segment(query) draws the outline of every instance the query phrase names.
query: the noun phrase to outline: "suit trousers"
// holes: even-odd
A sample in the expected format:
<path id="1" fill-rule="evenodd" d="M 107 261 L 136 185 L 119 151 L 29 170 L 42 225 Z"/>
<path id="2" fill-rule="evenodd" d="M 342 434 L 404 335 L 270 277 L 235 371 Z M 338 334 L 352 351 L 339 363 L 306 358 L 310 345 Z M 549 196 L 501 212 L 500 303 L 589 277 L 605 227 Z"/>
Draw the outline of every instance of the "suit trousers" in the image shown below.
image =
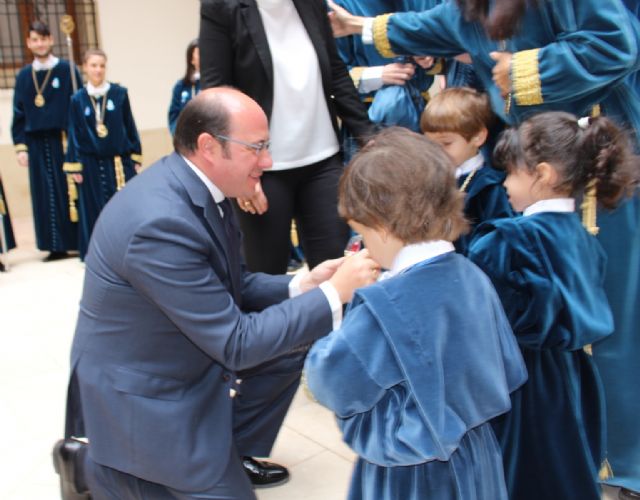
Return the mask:
<path id="1" fill-rule="evenodd" d="M 271 274 L 282 274 L 286 272 L 290 254 L 290 234 L 291 220 L 295 219 L 302 248 L 310 268 L 327 259 L 342 257 L 349 235 L 348 225 L 337 214 L 337 186 L 343 170 L 343 165 L 339 153 L 311 165 L 285 170 L 265 172 L 262 177 L 262 187 L 269 204 L 267 212 L 261 215 L 255 215 L 242 211 L 234 204 L 243 234 L 243 247 L 245 259 L 249 270 L 253 272 L 265 272 Z"/>
<path id="2" fill-rule="evenodd" d="M 256 500 L 255 495 L 248 477 L 243 468 L 236 449 L 232 446 L 226 470 L 219 483 L 207 490 L 198 492 L 188 492 L 177 490 L 161 484 L 150 482 L 112 468 L 101 465 L 93 461 L 87 453 L 85 465 L 87 483 L 93 500 L 193 500 L 197 499 L 218 500 Z M 167 443 L 167 452 L 170 453 L 171 443 Z"/>

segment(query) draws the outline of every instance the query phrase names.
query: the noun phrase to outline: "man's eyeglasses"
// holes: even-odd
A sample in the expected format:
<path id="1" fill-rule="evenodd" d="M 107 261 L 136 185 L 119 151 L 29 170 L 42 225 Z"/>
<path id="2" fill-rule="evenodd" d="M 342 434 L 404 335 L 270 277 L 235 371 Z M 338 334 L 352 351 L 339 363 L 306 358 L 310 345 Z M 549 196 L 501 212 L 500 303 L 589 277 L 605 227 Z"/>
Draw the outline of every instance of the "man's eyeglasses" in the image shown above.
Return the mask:
<path id="1" fill-rule="evenodd" d="M 264 151 L 269 151 L 270 147 L 270 141 L 260 141 L 256 143 L 250 143 L 228 137 L 223 135 L 217 134 L 213 134 L 213 136 L 221 140 L 222 140 L 239 144 L 254 151 L 256 155 L 260 155 Z"/>

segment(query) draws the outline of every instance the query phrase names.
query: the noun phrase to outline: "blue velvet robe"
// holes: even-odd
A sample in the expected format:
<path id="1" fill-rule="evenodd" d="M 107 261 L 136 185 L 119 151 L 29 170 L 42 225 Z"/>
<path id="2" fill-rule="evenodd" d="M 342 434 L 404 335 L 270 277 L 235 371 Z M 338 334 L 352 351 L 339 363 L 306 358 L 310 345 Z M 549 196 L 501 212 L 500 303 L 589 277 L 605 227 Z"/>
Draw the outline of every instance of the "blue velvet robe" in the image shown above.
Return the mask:
<path id="1" fill-rule="evenodd" d="M 12 137 L 17 151 L 29 151 L 29 178 L 37 247 L 42 250 L 55 251 L 77 250 L 77 225 L 71 221 L 69 207 L 68 184 L 62 169 L 64 159 L 63 146 L 63 133 L 66 129 L 70 97 L 73 93 L 69 62 L 61 59 L 52 70 L 48 83 L 43 92 L 45 105 L 39 108 L 34 103 L 36 92 L 32 77 L 32 65 L 28 65 L 21 69 L 16 78 L 13 101 Z M 47 71 L 36 71 L 36 77 L 40 87 L 44 81 Z M 78 84 L 82 82 L 80 74 L 74 67 Z"/>
<path id="2" fill-rule="evenodd" d="M 470 229 L 468 233 L 460 236 L 454 243 L 456 251 L 467 256 L 469 246 L 474 236 L 474 232 L 478 225 L 489 220 L 506 217 L 512 217 L 514 213 L 509 201 L 503 182 L 505 178 L 505 173 L 485 165 L 477 170 L 465 190 L 464 215 L 470 223 Z M 463 185 L 469 174 L 460 177 L 457 181 L 459 187 Z"/>
<path id="3" fill-rule="evenodd" d="M 186 85 L 183 79 L 179 79 L 175 84 L 172 91 L 172 97 L 168 113 L 168 124 L 171 135 L 174 135 L 178 117 L 180 113 L 187 103 L 200 92 L 200 79 L 196 80 L 193 84 Z"/>
<path id="4" fill-rule="evenodd" d="M 10 215 L 2 181 L 0 178 L 0 214 L 4 229 L 6 249 L 9 250 L 16 247 L 15 240 L 13 230 L 12 228 Z M 3 250 L 1 242 L 0 241 L 0 254 Z"/>
<path id="5" fill-rule="evenodd" d="M 107 101 L 104 122 L 109 134 L 104 138 L 98 137 L 96 131 L 96 115 L 86 89 L 79 90 L 72 98 L 69 123 L 69 145 L 66 157 L 66 165 L 82 164 L 83 182 L 78 185 L 79 233 L 79 247 L 81 259 L 86 255 L 91 234 L 96 221 L 101 210 L 115 193 L 117 188 L 114 158 L 120 156 L 123 166 L 126 182 L 136 174 L 134 163 L 141 163 L 141 143 L 132 113 L 126 88 L 112 83 L 106 95 Z M 104 96 L 96 99 L 97 106 L 101 106 Z"/>
<path id="6" fill-rule="evenodd" d="M 498 220 L 479 226 L 468 256 L 485 271 L 495 286 L 522 351 L 530 378 L 512 397 L 512 411 L 495 420 L 494 429 L 502 449 L 510 499 L 528 499 L 567 498 L 601 500 L 598 472 L 605 457 L 605 419 L 603 390 L 595 364 L 584 348 L 609 336 L 613 330 L 613 320 L 603 286 L 606 260 L 604 252 L 597 240 L 585 231 L 576 213 L 545 212 L 529 216 Z"/>
<path id="7" fill-rule="evenodd" d="M 638 418 L 640 414 L 640 362 L 640 337 L 638 330 L 640 319 L 640 201 L 637 196 L 626 202 L 614 212 L 602 211 L 598 214 L 599 239 L 609 257 L 605 287 L 614 317 L 615 331 L 613 335 L 593 346 L 594 360 L 598 366 L 605 390 L 608 426 L 607 431 L 608 459 L 614 474 L 604 482 L 616 486 L 622 486 L 640 493 L 640 446 Z M 626 104 L 636 110 L 640 104 L 640 74 L 636 72 L 627 77 L 628 87 L 632 91 Z M 636 0 L 623 0 L 636 19 L 640 13 L 640 2 Z M 604 106 L 604 113 L 611 114 L 612 110 Z"/>
<path id="8" fill-rule="evenodd" d="M 433 82 L 433 76 L 416 65 L 416 75 L 404 86 L 384 86 L 376 91 L 360 94 L 361 98 L 369 107 L 369 117 L 371 121 L 382 126 L 403 126 L 419 133 L 419 119 L 426 103 L 425 96 Z M 395 62 L 404 62 L 404 58 L 389 58 L 381 56 L 372 45 L 363 44 L 360 36 L 349 36 L 336 39 L 339 54 L 353 77 L 365 68 L 385 65 Z M 351 12 L 364 16 L 372 16 L 411 8 L 411 2 L 404 0 L 336 0 L 336 3 Z M 343 150 L 345 154 L 345 161 L 349 160 L 358 148 L 356 142 L 344 127 L 342 133 Z M 422 0 L 419 4 L 424 4 L 424 8 L 429 8 L 437 4 L 440 0 Z"/>
<path id="9" fill-rule="evenodd" d="M 334 411 L 345 441 L 358 455 L 348 499 L 388 500 L 449 499 L 471 500 L 476 499 L 499 500 L 506 497 L 500 452 L 488 420 L 509 410 L 509 393 L 526 381 L 526 372 L 516 343 L 495 291 L 484 274 L 463 256 L 450 252 L 418 264 L 391 278 L 357 291 L 341 328 L 315 343 L 307 356 L 306 371 L 309 387 L 320 403 Z"/>

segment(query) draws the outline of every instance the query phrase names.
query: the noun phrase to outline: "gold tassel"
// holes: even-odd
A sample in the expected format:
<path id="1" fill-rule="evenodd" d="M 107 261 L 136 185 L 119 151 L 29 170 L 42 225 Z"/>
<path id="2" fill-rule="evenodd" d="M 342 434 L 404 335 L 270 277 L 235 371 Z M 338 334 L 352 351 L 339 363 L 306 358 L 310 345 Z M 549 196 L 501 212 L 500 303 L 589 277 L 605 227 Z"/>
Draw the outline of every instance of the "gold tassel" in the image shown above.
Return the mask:
<path id="1" fill-rule="evenodd" d="M 296 224 L 294 220 L 292 220 L 290 232 L 290 238 L 292 243 L 295 248 L 299 245 L 299 241 L 298 237 L 297 228 Z"/>
<path id="2" fill-rule="evenodd" d="M 596 220 L 597 214 L 597 199 L 596 195 L 597 191 L 597 179 L 590 181 L 584 194 L 584 198 L 581 206 L 582 214 L 582 224 L 589 233 L 593 235 L 597 235 L 599 231 Z"/>
<path id="3" fill-rule="evenodd" d="M 69 216 L 71 222 L 78 222 L 78 213 L 75 202 L 78 198 L 78 194 L 76 185 L 72 175 L 67 175 L 68 194 L 69 202 Z"/>
<path id="4" fill-rule="evenodd" d="M 593 356 L 592 344 L 588 344 L 583 347 L 584 352 L 590 356 Z"/>
<path id="5" fill-rule="evenodd" d="M 601 465 L 601 467 L 599 473 L 599 478 L 602 482 L 603 481 L 607 480 L 615 476 L 614 475 L 611 466 L 607 459 L 605 458 Z"/>
<path id="6" fill-rule="evenodd" d="M 120 156 L 116 156 L 114 159 L 114 167 L 115 171 L 116 187 L 118 191 L 124 187 L 125 183 L 125 178 L 123 164 Z"/>

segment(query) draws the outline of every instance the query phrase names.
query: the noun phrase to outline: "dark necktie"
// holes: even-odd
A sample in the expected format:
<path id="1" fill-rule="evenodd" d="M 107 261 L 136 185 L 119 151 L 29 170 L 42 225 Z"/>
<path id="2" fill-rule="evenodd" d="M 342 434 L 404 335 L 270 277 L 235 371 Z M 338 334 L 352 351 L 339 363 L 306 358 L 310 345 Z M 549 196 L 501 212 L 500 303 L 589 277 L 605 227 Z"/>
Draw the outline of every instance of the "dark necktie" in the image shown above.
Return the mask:
<path id="1" fill-rule="evenodd" d="M 237 303 L 239 299 L 240 285 L 240 244 L 238 230 L 234 223 L 231 203 L 227 197 L 217 205 L 222 209 L 222 219 L 223 225 L 227 239 L 227 251 L 229 264 L 229 268 L 234 297 Z"/>

